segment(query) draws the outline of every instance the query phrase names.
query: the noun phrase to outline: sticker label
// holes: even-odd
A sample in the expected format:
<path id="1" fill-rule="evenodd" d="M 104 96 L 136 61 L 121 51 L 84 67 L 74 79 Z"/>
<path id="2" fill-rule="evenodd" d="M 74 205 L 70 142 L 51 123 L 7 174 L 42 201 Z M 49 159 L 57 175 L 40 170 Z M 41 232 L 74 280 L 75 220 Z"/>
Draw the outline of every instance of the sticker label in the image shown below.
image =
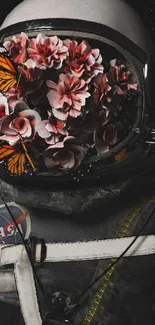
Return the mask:
<path id="1" fill-rule="evenodd" d="M 21 235 L 20 234 L 11 216 L 8 211 L 4 205 L 0 205 L 0 244 L 18 244 L 22 243 Z M 31 224 L 29 212 L 24 207 L 20 206 L 13 202 L 9 203 L 7 203 L 7 204 L 13 215 L 24 238 L 24 239 L 28 239 L 30 235 L 31 231 Z"/>

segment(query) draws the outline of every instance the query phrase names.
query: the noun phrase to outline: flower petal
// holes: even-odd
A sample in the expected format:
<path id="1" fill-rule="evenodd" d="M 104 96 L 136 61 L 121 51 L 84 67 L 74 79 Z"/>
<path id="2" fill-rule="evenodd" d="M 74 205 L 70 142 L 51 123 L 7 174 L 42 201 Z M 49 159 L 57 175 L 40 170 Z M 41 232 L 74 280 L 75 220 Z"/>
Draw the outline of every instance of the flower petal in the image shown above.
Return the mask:
<path id="1" fill-rule="evenodd" d="M 57 91 L 53 90 L 51 90 L 47 95 L 47 97 L 51 106 L 52 107 L 57 108 L 61 108 L 62 106 L 62 104 L 60 102 L 61 97 L 60 95 Z"/>
<path id="2" fill-rule="evenodd" d="M 49 169 L 50 169 L 58 165 L 59 165 L 59 163 L 53 156 L 53 151 L 47 150 L 49 151 L 44 151 L 43 156 L 44 154 L 44 159 L 46 167 Z"/>
<path id="3" fill-rule="evenodd" d="M 76 168 L 80 165 L 83 160 L 85 156 L 86 152 L 84 148 L 78 145 L 75 145 L 75 144 L 71 146 L 72 151 L 73 150 L 75 157 L 75 163 L 74 168 Z"/>
<path id="4" fill-rule="evenodd" d="M 68 112 L 64 112 L 60 110 L 53 108 L 52 109 L 53 115 L 58 119 L 64 121 L 66 121 L 68 117 Z"/>
<path id="5" fill-rule="evenodd" d="M 48 136 L 49 138 L 51 134 L 47 131 L 46 126 L 48 122 L 48 120 L 43 120 L 45 121 L 41 121 L 38 125 L 37 128 L 37 132 L 40 137 L 44 139 L 48 138 Z"/>
<path id="6" fill-rule="evenodd" d="M 112 124 L 111 124 L 107 125 L 107 126 L 104 133 L 103 138 L 104 140 L 107 144 L 112 146 L 116 144 L 117 140 L 117 130 L 115 126 Z"/>
<path id="7" fill-rule="evenodd" d="M 59 161 L 59 163 L 62 168 L 69 169 L 73 168 L 75 163 L 74 153 L 71 151 L 63 149 L 63 150 L 58 151 L 54 154 L 54 158 L 58 161 Z"/>
<path id="8" fill-rule="evenodd" d="M 69 114 L 71 117 L 76 118 L 82 114 L 82 112 L 75 109 L 70 109 Z"/>

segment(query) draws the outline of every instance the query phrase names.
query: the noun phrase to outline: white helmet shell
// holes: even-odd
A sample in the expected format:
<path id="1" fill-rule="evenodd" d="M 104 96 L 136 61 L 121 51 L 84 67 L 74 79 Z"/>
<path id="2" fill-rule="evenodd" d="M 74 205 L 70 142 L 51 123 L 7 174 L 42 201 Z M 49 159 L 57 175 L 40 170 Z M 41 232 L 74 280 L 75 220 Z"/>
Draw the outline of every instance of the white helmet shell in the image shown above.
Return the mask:
<path id="1" fill-rule="evenodd" d="M 98 23 L 107 26 L 120 33 L 129 39 L 144 51 L 145 53 L 152 52 L 152 48 L 153 46 L 147 31 L 145 27 L 137 13 L 124 1 L 120 0 L 83 0 L 81 3 L 81 0 L 48 0 L 44 1 L 40 0 L 25 0 L 20 4 L 7 16 L 2 25 L 1 28 L 2 29 L 10 25 L 25 21 L 50 18 L 77 19 Z M 72 26 L 69 27 L 72 29 Z"/>

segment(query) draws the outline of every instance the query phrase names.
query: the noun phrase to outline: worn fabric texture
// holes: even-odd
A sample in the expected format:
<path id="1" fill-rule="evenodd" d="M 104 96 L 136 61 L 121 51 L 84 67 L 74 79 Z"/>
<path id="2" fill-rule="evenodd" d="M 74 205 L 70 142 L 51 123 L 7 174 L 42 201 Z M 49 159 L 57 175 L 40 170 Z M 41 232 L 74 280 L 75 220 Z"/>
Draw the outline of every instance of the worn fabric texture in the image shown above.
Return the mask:
<path id="1" fill-rule="evenodd" d="M 155 282 L 154 278 L 155 264 L 154 256 L 142 256 L 144 257 L 125 258 L 120 261 L 118 265 L 108 272 L 102 280 L 89 291 L 86 299 L 83 304 L 74 317 L 75 324 L 91 325 L 102 324 L 106 325 L 129 324 L 143 325 L 147 323 L 150 325 L 154 325 L 155 309 Z M 104 205 L 101 204 L 81 213 L 74 213 L 69 215 L 46 209 L 28 208 L 31 219 L 31 234 L 45 239 L 46 242 L 59 242 L 84 241 L 136 235 L 146 220 L 149 215 L 155 207 L 155 195 L 152 190 L 145 193 L 144 186 L 146 182 L 141 182 L 141 194 L 134 197 L 129 194 L 129 189 L 136 192 L 136 187 L 129 188 L 125 201 L 123 194 Z M 92 261 L 57 263 L 46 264 L 41 268 L 36 270 L 45 289 L 51 295 L 60 290 L 67 293 L 73 302 L 78 296 L 91 282 L 96 277 L 108 266 L 111 261 Z M 17 294 L 7 293 L 0 296 L 0 302 L 1 324 L 10 325 L 10 316 L 13 324 L 24 324 L 21 316 L 18 298 Z M 155 230 L 155 213 L 143 234 L 154 234 Z"/>

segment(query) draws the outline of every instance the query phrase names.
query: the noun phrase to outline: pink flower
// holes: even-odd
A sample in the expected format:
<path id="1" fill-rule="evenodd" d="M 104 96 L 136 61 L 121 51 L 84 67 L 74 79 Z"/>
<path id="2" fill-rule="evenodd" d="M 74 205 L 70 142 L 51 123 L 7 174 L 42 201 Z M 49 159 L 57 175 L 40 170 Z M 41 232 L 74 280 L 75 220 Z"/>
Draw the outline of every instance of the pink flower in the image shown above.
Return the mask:
<path id="1" fill-rule="evenodd" d="M 9 107 L 8 103 L 7 98 L 0 93 L 0 119 L 5 116 L 8 115 L 9 115 L 10 111 L 9 113 Z"/>
<path id="2" fill-rule="evenodd" d="M 108 121 L 105 121 L 97 127 L 96 131 L 95 129 L 94 137 L 96 149 L 99 156 L 110 150 L 117 142 L 117 129 L 115 125 L 113 124 L 108 124 Z"/>
<path id="3" fill-rule="evenodd" d="M 54 36 L 48 37 L 40 33 L 39 33 L 37 37 L 30 40 L 30 41 L 28 49 L 28 54 L 29 58 L 26 63 L 27 67 L 29 68 L 33 68 L 37 67 L 41 69 L 51 68 L 52 67 L 58 69 L 62 66 L 62 61 L 66 58 L 67 52 L 68 50 L 66 46 L 64 46 L 62 40 L 61 40 L 56 36 Z"/>
<path id="4" fill-rule="evenodd" d="M 37 127 L 41 120 L 40 116 L 39 116 L 38 112 L 35 111 L 30 109 L 25 102 L 17 102 L 13 113 L 9 115 L 2 118 L 0 122 L 0 140 L 2 140 L 6 141 L 12 146 L 16 145 L 16 143 L 22 140 L 24 142 L 33 140 L 35 137 Z"/>
<path id="5" fill-rule="evenodd" d="M 89 44 L 85 41 L 82 41 L 79 45 L 78 42 L 74 40 L 67 39 L 64 41 L 64 45 L 67 46 L 69 53 L 65 61 L 66 66 L 65 69 L 66 72 L 71 74 L 77 77 L 81 77 L 84 73 L 88 76 L 86 77 L 92 77 L 96 75 L 100 72 L 103 72 L 103 66 L 101 65 L 102 59 L 99 49 L 92 49 Z"/>
<path id="6" fill-rule="evenodd" d="M 85 105 L 86 98 L 87 98 L 91 95 L 87 92 L 88 88 L 88 87 L 84 80 L 82 78 L 81 80 L 74 76 L 70 76 L 62 74 L 59 75 L 59 80 L 58 84 L 56 84 L 52 81 L 47 81 L 47 86 L 51 89 L 48 93 L 47 96 L 50 104 L 52 108 L 53 114 L 55 117 L 61 120 L 67 120 L 68 116 L 75 117 L 75 118 L 81 115 L 82 114 L 81 109 L 81 107 Z"/>
<path id="7" fill-rule="evenodd" d="M 14 88 L 12 88 L 6 93 L 5 94 L 6 97 L 8 102 L 9 106 L 11 109 L 13 111 L 16 104 L 20 99 L 21 102 L 24 98 L 24 92 L 22 88 L 20 87 L 16 88 L 15 86 Z"/>
<path id="8" fill-rule="evenodd" d="M 76 140 L 74 137 L 67 137 L 61 142 L 59 142 L 54 145 L 49 146 L 44 152 L 44 156 L 45 164 L 47 168 L 51 168 L 55 167 L 63 169 L 67 169 L 76 168 L 80 165 L 84 158 L 86 153 L 84 148 L 79 145 L 75 144 Z"/>
<path id="9" fill-rule="evenodd" d="M 14 35 L 11 41 L 6 41 L 4 44 L 4 46 L 8 51 L 12 58 L 15 63 L 23 63 L 25 62 L 27 58 L 27 54 L 28 38 L 26 34 L 22 32 L 20 37 L 18 38 L 17 39 Z"/>
<path id="10" fill-rule="evenodd" d="M 45 139 L 45 142 L 49 144 L 55 144 L 61 140 L 62 136 L 64 136 L 68 135 L 68 132 L 64 129 L 65 125 L 65 123 L 64 122 L 59 120 L 55 118 L 48 120 L 44 120 L 39 123 L 37 129 L 38 134 L 41 138 Z"/>

